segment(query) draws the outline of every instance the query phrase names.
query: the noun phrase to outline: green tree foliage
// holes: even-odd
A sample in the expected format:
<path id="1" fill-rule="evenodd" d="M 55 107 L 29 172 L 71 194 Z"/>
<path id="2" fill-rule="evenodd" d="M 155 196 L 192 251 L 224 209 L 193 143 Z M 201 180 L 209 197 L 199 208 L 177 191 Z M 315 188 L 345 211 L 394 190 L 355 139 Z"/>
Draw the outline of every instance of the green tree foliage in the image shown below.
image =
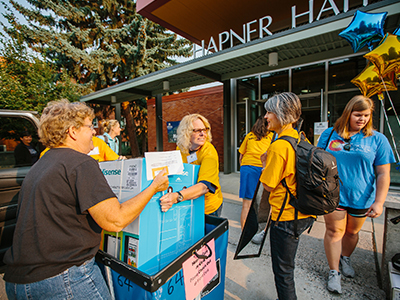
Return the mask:
<path id="1" fill-rule="evenodd" d="M 78 101 L 83 91 L 81 85 L 75 84 L 67 74 L 56 70 L 54 66 L 49 62 L 45 62 L 31 55 L 20 40 L 12 39 L 4 43 L 4 48 L 0 50 L 0 108 L 5 109 L 28 110 L 33 110 L 41 112 L 49 101 L 65 98 L 71 101 Z"/>
<path id="2" fill-rule="evenodd" d="M 136 5 L 134 0 L 100 0 L 96 1 L 54 0 L 27 0 L 33 8 L 23 7 L 15 0 L 9 0 L 12 6 L 27 19 L 28 25 L 20 24 L 13 15 L 12 11 L 8 8 L 6 15 L 12 27 L 4 29 L 10 35 L 21 34 L 29 47 L 57 65 L 59 69 L 63 68 L 72 73 L 78 83 L 90 85 L 93 90 L 102 89 L 159 70 L 177 63 L 172 57 L 179 56 L 188 58 L 191 54 L 190 42 L 184 39 L 179 39 L 176 34 L 169 32 L 161 26 L 152 22 L 136 13 Z M 137 142 L 133 130 L 139 131 L 133 122 L 127 124 L 133 156 L 138 156 L 139 148 L 134 149 Z M 122 113 L 127 120 L 133 119 L 132 112 L 136 104 L 125 105 Z M 143 114 L 135 113 L 137 117 Z"/>

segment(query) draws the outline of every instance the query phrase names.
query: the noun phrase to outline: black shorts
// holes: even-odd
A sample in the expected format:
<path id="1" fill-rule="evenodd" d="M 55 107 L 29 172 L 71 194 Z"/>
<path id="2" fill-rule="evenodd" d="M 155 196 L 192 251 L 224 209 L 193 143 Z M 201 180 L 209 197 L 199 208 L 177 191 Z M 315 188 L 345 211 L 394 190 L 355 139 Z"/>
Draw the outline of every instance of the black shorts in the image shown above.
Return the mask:
<path id="1" fill-rule="evenodd" d="M 366 213 L 368 210 L 368 208 L 364 209 L 356 209 L 348 207 L 340 206 L 335 210 L 342 211 L 347 211 L 348 214 L 354 217 L 361 218 L 366 217 Z"/>

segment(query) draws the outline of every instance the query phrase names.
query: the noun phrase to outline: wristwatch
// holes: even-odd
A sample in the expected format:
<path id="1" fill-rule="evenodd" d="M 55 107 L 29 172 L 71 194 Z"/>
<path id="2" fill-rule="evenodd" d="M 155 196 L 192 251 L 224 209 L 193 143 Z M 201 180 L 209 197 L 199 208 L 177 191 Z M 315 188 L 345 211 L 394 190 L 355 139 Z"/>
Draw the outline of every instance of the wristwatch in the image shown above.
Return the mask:
<path id="1" fill-rule="evenodd" d="M 180 191 L 177 191 L 178 195 L 177 202 L 175 203 L 180 203 L 183 199 L 184 198 L 182 194 L 181 195 Z"/>

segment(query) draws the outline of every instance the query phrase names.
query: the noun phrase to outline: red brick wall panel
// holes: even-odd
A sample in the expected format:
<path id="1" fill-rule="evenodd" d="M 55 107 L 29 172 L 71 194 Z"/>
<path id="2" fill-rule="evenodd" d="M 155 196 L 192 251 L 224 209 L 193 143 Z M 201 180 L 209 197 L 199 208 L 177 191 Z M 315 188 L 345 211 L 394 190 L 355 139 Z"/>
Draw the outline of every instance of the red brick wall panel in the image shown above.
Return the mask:
<path id="1" fill-rule="evenodd" d="M 186 115 L 194 113 L 201 114 L 209 120 L 211 126 L 212 138 L 212 143 L 218 152 L 220 165 L 220 170 L 223 170 L 223 145 L 224 141 L 223 132 L 223 87 L 221 86 L 211 88 L 162 97 L 163 107 L 163 141 L 164 151 L 176 150 L 176 143 L 168 143 L 168 135 L 166 126 L 166 122 L 175 121 L 179 121 Z M 156 151 L 156 133 L 155 98 L 147 100 L 148 114 L 148 147 L 149 151 Z"/>

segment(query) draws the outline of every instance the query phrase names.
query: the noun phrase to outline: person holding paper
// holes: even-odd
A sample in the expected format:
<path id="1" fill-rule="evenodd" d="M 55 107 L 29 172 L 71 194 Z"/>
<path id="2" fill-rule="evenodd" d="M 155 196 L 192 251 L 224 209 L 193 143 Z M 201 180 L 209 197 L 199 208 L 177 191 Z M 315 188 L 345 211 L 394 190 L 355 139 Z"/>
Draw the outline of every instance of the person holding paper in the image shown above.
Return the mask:
<path id="1" fill-rule="evenodd" d="M 188 199 L 195 199 L 205 194 L 205 214 L 221 216 L 223 198 L 219 181 L 219 164 L 217 151 L 211 143 L 212 138 L 210 125 L 207 119 L 203 116 L 199 114 L 191 114 L 184 117 L 181 121 L 177 131 L 177 149 L 181 151 L 182 159 L 184 163 L 200 165 L 198 179 L 198 183 L 181 191 L 166 194 L 160 198 L 161 208 L 163 212 L 167 211 L 175 204 Z"/>
<path id="2" fill-rule="evenodd" d="M 71 103 L 66 100 L 50 102 L 44 110 L 40 120 L 39 135 L 41 142 L 50 149 L 30 170 L 23 181 L 18 200 L 17 219 L 12 247 L 5 253 L 4 260 L 6 267 L 4 278 L 6 282 L 6 292 L 9 299 L 112 299 L 99 267 L 95 264 L 94 257 L 100 246 L 102 229 L 115 232 L 120 231 L 134 220 L 141 212 L 154 194 L 167 188 L 169 184 L 165 169 L 158 174 L 148 188 L 121 205 L 112 191 L 102 173 L 97 162 L 87 154 L 93 147 L 92 137 L 94 130 L 92 123 L 95 114 L 92 109 L 80 102 Z"/>

